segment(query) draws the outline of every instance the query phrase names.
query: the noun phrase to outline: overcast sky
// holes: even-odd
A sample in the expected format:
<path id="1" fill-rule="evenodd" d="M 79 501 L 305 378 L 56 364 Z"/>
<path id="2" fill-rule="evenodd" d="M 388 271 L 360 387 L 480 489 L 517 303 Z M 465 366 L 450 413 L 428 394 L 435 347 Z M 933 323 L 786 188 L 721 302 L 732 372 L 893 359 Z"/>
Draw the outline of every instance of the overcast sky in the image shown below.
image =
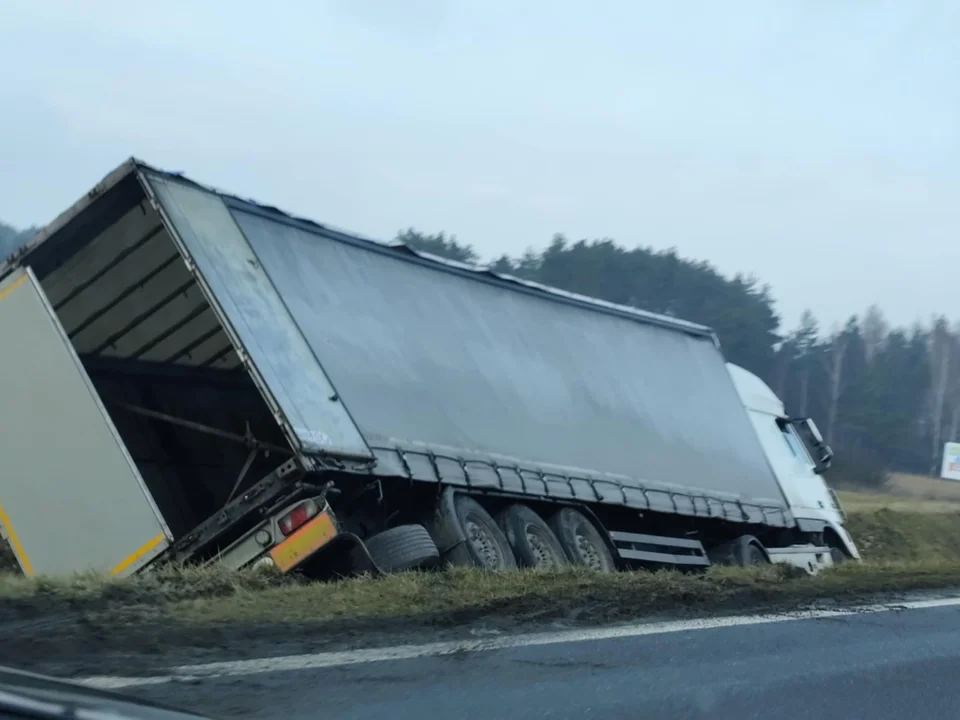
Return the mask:
<path id="1" fill-rule="evenodd" d="M 676 247 L 683 256 L 709 260 L 725 273 L 750 272 L 771 284 L 787 326 L 808 306 L 829 326 L 876 301 L 896 323 L 941 313 L 960 319 L 960 3 L 955 0 L 711 0 L 678 2 L 578 0 L 166 0 L 162 3 L 102 0 L 0 0 L 0 219 L 20 226 L 48 222 L 130 154 L 231 191 L 376 238 L 389 239 L 402 227 L 452 232 L 488 257 L 544 245 L 559 231 L 574 239 L 610 236 L 626 246 Z"/>

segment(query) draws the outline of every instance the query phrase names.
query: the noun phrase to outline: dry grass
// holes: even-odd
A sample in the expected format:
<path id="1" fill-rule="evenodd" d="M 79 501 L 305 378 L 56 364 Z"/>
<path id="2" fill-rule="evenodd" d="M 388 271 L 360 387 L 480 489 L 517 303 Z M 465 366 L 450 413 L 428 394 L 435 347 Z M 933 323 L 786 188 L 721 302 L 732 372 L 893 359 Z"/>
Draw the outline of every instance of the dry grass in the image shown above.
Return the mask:
<path id="1" fill-rule="evenodd" d="M 905 495 L 895 495 L 887 493 L 881 493 L 850 491 L 840 491 L 838 495 L 845 510 L 849 513 L 866 513 L 884 510 L 922 514 L 947 514 L 960 512 L 960 501 L 927 499 Z"/>
<path id="2" fill-rule="evenodd" d="M 620 573 L 601 575 L 579 570 L 498 574 L 463 570 L 444 573 L 405 574 L 379 579 L 359 579 L 327 584 L 306 583 L 266 570 L 234 573 L 213 569 L 172 571 L 118 580 L 88 574 L 68 579 L 29 579 L 10 575 L 0 578 L 0 617 L 27 619 L 63 614 L 124 616 L 131 620 L 167 618 L 180 624 L 239 623 L 312 623 L 338 620 L 440 616 L 450 619 L 495 615 L 575 615 L 606 620 L 682 608 L 711 608 L 801 603 L 825 596 L 849 597 L 878 592 L 914 590 L 960 585 L 960 513 L 892 510 L 881 502 L 858 505 L 857 497 L 847 497 L 850 528 L 864 555 L 864 564 L 852 563 L 811 578 L 783 565 L 756 569 L 716 568 L 697 574 L 673 571 Z"/>
<path id="3" fill-rule="evenodd" d="M 960 482 L 925 476 L 898 473 L 888 475 L 887 486 L 887 492 L 892 494 L 933 501 L 942 501 L 960 503 Z"/>
<path id="4" fill-rule="evenodd" d="M 921 513 L 960 513 L 960 482 L 949 481 L 925 476 L 902 474 L 889 474 L 882 492 L 860 491 L 842 491 L 838 493 L 844 506 L 848 511 L 867 512 L 883 509 L 895 511 Z"/>
<path id="5" fill-rule="evenodd" d="M 902 474 L 889 476 L 886 493 L 856 492 L 840 492 L 839 497 L 849 516 L 849 528 L 865 558 L 883 561 L 935 561 L 952 562 L 960 559 L 960 484 L 933 478 Z"/>
<path id="6" fill-rule="evenodd" d="M 917 560 L 847 564 L 812 578 L 784 564 L 757 568 L 712 568 L 696 575 L 672 571 L 599 574 L 580 569 L 498 574 L 460 569 L 441 573 L 406 573 L 375 580 L 362 578 L 335 583 L 301 583 L 268 571 L 232 573 L 215 571 L 171 573 L 122 580 L 88 577 L 58 582 L 9 579 L 0 583 L 0 647 L 21 666 L 40 670 L 86 674 L 137 673 L 173 657 L 193 658 L 204 651 L 210 659 L 253 657 L 316 651 L 318 647 L 351 647 L 422 642 L 430 638 L 462 636 L 465 627 L 478 623 L 504 631 L 529 630 L 557 621 L 567 626 L 634 621 L 659 615 L 696 614 L 762 609 L 787 611 L 830 604 L 864 603 L 881 596 L 888 600 L 905 591 L 960 587 L 960 559 Z"/>
<path id="7" fill-rule="evenodd" d="M 666 611 L 802 605 L 821 598 L 862 598 L 874 593 L 960 585 L 960 559 L 932 561 L 910 560 L 849 564 L 812 578 L 790 567 L 778 565 L 759 568 L 712 568 L 705 573 L 689 574 L 673 571 L 598 574 L 576 568 L 557 572 L 525 572 L 500 575 L 478 571 L 454 570 L 444 573 L 406 573 L 375 580 L 360 578 L 337 583 L 301 583 L 268 571 L 230 573 L 213 571 L 176 573 L 122 580 L 87 577 L 61 582 L 12 579 L 0 584 L 0 614 L 21 621 L 54 616 L 82 617 L 90 627 L 117 627 L 117 620 L 134 623 L 157 622 L 199 626 L 214 624 L 312 624 L 336 621 L 380 621 L 400 618 L 446 624 L 493 616 L 530 621 L 562 617 L 586 621 L 605 621 L 629 619 Z"/>
<path id="8" fill-rule="evenodd" d="M 960 512 L 909 512 L 880 507 L 872 510 L 849 513 L 849 529 L 856 541 L 865 560 L 869 562 L 960 562 Z"/>
<path id="9" fill-rule="evenodd" d="M 252 592 L 240 592 L 226 600 L 205 598 L 180 608 L 181 618 L 196 623 L 224 622 L 257 623 L 268 617 L 274 622 L 305 624 L 319 621 L 392 618 L 398 616 L 441 619 L 451 622 L 494 616 L 531 620 L 575 618 L 581 621 L 608 621 L 632 619 L 666 611 L 797 605 L 823 598 L 857 598 L 894 589 L 918 590 L 960 584 L 960 562 L 906 562 L 848 566 L 811 578 L 783 564 L 759 569 L 716 568 L 700 574 L 686 574 L 675 571 L 617 573 L 604 575 L 576 569 L 553 572 L 525 572 L 499 576 L 482 572 L 459 570 L 447 573 L 405 574 L 378 580 L 358 580 L 326 585 L 314 584 Z"/>
<path id="10" fill-rule="evenodd" d="M 50 617 L 82 623 L 92 632 L 124 625 L 168 623 L 177 627 L 246 624 L 360 622 L 410 620 L 416 623 L 452 624 L 480 617 L 539 619 L 561 617 L 592 621 L 632 618 L 664 611 L 796 605 L 822 598 L 860 598 L 875 593 L 960 586 L 960 499 L 929 499 L 934 486 L 900 479 L 900 495 L 841 493 L 851 528 L 865 559 L 809 578 L 786 566 L 745 569 L 715 568 L 698 574 L 673 571 L 596 574 L 581 570 L 498 574 L 461 570 L 444 573 L 403 574 L 375 580 L 363 578 L 328 584 L 307 583 L 266 570 L 233 573 L 214 569 L 175 570 L 118 580 L 88 574 L 67 579 L 31 579 L 0 573 L 0 617 L 8 619 L 7 634 Z M 906 496 L 911 487 L 917 496 Z"/>

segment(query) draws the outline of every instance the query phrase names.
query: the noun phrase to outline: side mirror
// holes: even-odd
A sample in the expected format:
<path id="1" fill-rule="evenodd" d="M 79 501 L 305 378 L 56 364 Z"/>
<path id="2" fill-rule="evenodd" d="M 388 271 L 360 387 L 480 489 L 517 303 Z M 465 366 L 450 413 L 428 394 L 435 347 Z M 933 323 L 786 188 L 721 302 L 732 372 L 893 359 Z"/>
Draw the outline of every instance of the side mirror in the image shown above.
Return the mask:
<path id="1" fill-rule="evenodd" d="M 829 445 L 823 444 L 818 448 L 819 452 L 814 471 L 817 474 L 822 474 L 829 469 L 832 463 L 833 455 L 832 449 Z"/>
<path id="2" fill-rule="evenodd" d="M 818 444 L 824 444 L 824 440 L 816 424 L 812 418 L 804 418 L 802 421 Z M 829 446 L 824 446 L 828 452 L 830 450 Z M 832 450 L 831 455 L 832 457 Z"/>
<path id="3" fill-rule="evenodd" d="M 830 468 L 834 455 L 831 447 L 825 443 L 824 439 L 812 418 L 792 418 L 789 422 L 794 426 L 814 460 L 814 472 L 819 475 L 824 473 Z"/>

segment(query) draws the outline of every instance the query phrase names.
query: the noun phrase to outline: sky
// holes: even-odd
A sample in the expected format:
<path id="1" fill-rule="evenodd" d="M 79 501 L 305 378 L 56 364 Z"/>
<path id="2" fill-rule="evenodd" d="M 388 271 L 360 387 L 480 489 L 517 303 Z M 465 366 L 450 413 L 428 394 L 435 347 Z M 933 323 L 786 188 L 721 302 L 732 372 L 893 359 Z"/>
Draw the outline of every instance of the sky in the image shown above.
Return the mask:
<path id="1" fill-rule="evenodd" d="M 960 320 L 960 3 L 953 0 L 712 0 L 673 2 L 635 0 L 274 0 L 165 0 L 161 3 L 102 0 L 0 0 L 0 220 L 19 226 L 47 223 L 130 155 L 210 185 L 377 239 L 389 240 L 403 227 L 452 233 L 487 259 L 545 246 L 556 232 L 573 239 L 609 237 L 628 247 L 674 248 L 685 257 L 708 260 L 726 275 L 742 271 L 770 284 L 786 329 L 809 307 L 827 328 L 876 302 L 894 323 L 905 324 L 941 313 Z"/>

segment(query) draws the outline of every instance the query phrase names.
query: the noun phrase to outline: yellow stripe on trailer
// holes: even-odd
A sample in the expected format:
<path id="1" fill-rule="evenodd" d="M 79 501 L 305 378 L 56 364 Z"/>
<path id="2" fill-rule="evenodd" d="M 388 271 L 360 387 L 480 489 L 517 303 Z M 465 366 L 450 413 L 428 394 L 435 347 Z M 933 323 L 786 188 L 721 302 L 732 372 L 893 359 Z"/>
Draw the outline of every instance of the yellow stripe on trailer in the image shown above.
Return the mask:
<path id="1" fill-rule="evenodd" d="M 19 278 L 8 287 L 0 291 L 0 300 L 4 299 L 25 282 L 27 281 L 29 275 L 25 274 Z"/>
<path id="2" fill-rule="evenodd" d="M 34 576 L 34 570 L 32 565 L 24 550 L 5 510 L 0 505 L 0 524 L 4 529 L 10 545 L 20 564 L 24 572 L 28 576 Z"/>
<path id="3" fill-rule="evenodd" d="M 123 572 L 135 562 L 155 548 L 164 541 L 165 535 L 160 533 L 132 554 L 126 558 L 111 570 L 110 574 L 114 576 Z"/>

